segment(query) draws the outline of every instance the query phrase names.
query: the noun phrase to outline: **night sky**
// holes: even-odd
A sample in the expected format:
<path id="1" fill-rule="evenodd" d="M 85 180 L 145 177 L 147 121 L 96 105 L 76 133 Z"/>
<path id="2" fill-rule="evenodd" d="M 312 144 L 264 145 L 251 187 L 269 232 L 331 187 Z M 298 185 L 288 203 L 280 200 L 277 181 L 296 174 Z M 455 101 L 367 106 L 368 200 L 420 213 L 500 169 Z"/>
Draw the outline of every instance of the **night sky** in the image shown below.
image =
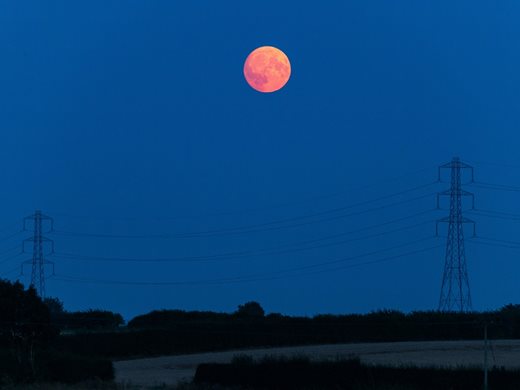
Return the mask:
<path id="1" fill-rule="evenodd" d="M 478 241 L 465 243 L 474 309 L 492 309 L 520 300 L 518 277 L 520 273 L 520 133 L 520 3 L 516 1 L 297 1 L 229 2 L 203 1 L 1 1 L 0 5 L 0 172 L 1 176 L 0 275 L 30 283 L 30 265 L 19 277 L 20 263 L 31 258 L 30 250 L 19 256 L 21 241 L 32 233 L 20 231 L 22 218 L 38 209 L 55 218 L 55 231 L 46 235 L 55 240 L 55 275 L 47 280 L 47 295 L 60 297 L 69 311 L 97 308 L 119 311 L 126 317 L 161 308 L 228 311 L 249 300 L 258 300 L 268 312 L 300 314 L 363 312 L 386 308 L 408 311 L 437 309 L 444 260 L 445 238 L 435 238 L 435 220 L 448 214 L 447 198 L 441 202 L 443 210 L 435 210 L 435 193 L 448 188 L 449 170 L 443 173 L 444 183 L 437 183 L 437 166 L 457 156 L 475 167 L 475 181 L 500 185 L 469 185 L 464 188 L 475 193 L 476 208 L 489 211 L 465 215 L 477 221 Z M 293 73 L 285 88 L 271 94 L 258 93 L 246 84 L 242 71 L 244 60 L 254 48 L 268 44 L 282 49 L 290 59 Z"/>

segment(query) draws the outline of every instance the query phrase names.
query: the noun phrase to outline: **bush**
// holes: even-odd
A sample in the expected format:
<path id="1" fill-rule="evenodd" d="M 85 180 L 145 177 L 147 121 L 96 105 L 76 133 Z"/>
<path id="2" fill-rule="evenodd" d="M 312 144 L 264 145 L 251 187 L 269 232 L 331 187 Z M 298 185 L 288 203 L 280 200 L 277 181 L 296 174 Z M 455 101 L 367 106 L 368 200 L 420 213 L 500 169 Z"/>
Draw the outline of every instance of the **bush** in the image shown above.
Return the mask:
<path id="1" fill-rule="evenodd" d="M 70 354 L 60 354 L 54 351 L 36 351 L 36 370 L 35 374 L 26 372 L 17 362 L 12 352 L 5 349 L 0 349 L 0 387 L 2 388 L 9 383 L 28 383 L 34 381 L 48 381 L 66 383 L 76 383 L 84 381 L 97 379 L 106 381 L 114 379 L 114 372 L 112 362 L 106 359 L 79 356 Z"/>
<path id="2" fill-rule="evenodd" d="M 17 361 L 13 353 L 9 349 L 2 348 L 0 351 L 0 388 L 3 388 L 4 385 L 15 380 L 19 380 L 23 379 L 26 373 Z"/>
<path id="3" fill-rule="evenodd" d="M 107 359 L 81 356 L 70 354 L 59 354 L 55 352 L 46 352 L 41 360 L 39 378 L 48 381 L 67 383 L 75 383 L 94 379 L 105 380 L 114 380 L 114 370 L 112 362 Z"/>
<path id="4" fill-rule="evenodd" d="M 243 364 L 247 359 L 243 358 L 230 364 L 202 364 L 198 366 L 194 380 L 195 384 L 230 387 L 235 386 L 252 390 L 259 389 L 301 390 L 305 389 L 336 390 L 381 389 L 459 390 L 473 390 L 480 389 L 482 384 L 482 370 L 466 368 L 456 369 L 440 368 L 390 367 L 366 365 L 355 359 L 314 362 L 301 357 L 291 358 L 270 358 L 251 363 Z M 501 369 L 494 369 L 489 372 L 490 388 L 505 390 L 518 390 L 520 382 L 520 370 L 508 371 Z"/>
<path id="5" fill-rule="evenodd" d="M 239 305 L 237 310 L 234 314 L 239 317 L 252 318 L 260 318 L 264 317 L 265 313 L 264 309 L 263 309 L 259 303 L 254 301 L 250 301 L 242 305 Z"/>

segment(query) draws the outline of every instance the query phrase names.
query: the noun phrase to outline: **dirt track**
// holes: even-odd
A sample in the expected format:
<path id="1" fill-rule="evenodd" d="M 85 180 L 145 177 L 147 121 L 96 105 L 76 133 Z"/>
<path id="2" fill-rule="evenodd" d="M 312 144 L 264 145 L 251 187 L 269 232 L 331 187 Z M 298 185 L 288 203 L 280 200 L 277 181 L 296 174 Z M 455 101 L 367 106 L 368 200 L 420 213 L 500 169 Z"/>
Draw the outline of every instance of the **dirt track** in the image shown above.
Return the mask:
<path id="1" fill-rule="evenodd" d="M 164 384 L 173 385 L 183 380 L 191 382 L 198 364 L 208 362 L 229 362 L 235 354 L 246 354 L 258 358 L 267 355 L 306 355 L 313 359 L 323 359 L 354 355 L 359 356 L 362 361 L 369 363 L 397 365 L 408 364 L 427 366 L 481 366 L 483 362 L 483 341 L 433 341 L 428 342 L 363 343 L 309 346 L 243 350 L 211 353 L 158 357 L 114 362 L 117 382 L 129 382 L 134 385 L 149 386 Z M 492 349 L 489 355 L 490 365 L 503 366 L 509 368 L 520 368 L 520 340 L 500 340 L 491 342 Z"/>

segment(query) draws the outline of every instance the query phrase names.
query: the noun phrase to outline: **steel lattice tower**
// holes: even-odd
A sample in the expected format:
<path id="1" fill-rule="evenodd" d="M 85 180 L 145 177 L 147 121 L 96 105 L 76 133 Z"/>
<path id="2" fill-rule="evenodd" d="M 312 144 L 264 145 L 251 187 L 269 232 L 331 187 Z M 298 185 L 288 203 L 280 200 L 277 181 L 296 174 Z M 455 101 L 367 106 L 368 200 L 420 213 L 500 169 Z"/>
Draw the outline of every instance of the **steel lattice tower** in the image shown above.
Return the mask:
<path id="1" fill-rule="evenodd" d="M 462 200 L 463 196 L 468 196 L 472 198 L 472 208 L 474 208 L 474 195 L 462 189 L 462 172 L 465 168 L 471 172 L 471 182 L 474 178 L 473 167 L 461 161 L 458 157 L 454 157 L 452 161 L 439 167 L 439 182 L 441 179 L 441 169 L 451 169 L 451 184 L 450 189 L 442 192 L 437 195 L 437 207 L 439 207 L 439 200 L 440 196 L 450 196 L 450 215 L 437 221 L 437 233 L 439 223 L 448 223 L 448 229 L 444 270 L 438 309 L 440 311 L 458 311 L 463 312 L 472 310 L 472 303 L 468 278 L 466 257 L 464 243 L 464 224 L 469 223 L 473 224 L 473 235 L 475 235 L 475 222 L 467 218 L 463 217 Z"/>
<path id="2" fill-rule="evenodd" d="M 23 264 L 32 264 L 31 285 L 37 290 L 40 297 L 45 299 L 45 265 L 50 264 L 54 268 L 54 263 L 49 261 L 45 260 L 46 253 L 44 253 L 44 248 L 46 244 L 51 246 L 51 250 L 48 254 L 52 254 L 54 251 L 54 241 L 43 236 L 43 221 L 47 221 L 50 225 L 51 232 L 53 228 L 53 219 L 43 214 L 40 210 L 36 210 L 34 214 L 25 218 L 24 219 L 24 230 L 26 230 L 28 221 L 32 221 L 33 227 L 33 236 L 23 241 L 23 251 L 25 251 L 26 242 L 32 242 L 32 260 L 25 261 L 22 265 L 22 274 L 23 272 Z"/>

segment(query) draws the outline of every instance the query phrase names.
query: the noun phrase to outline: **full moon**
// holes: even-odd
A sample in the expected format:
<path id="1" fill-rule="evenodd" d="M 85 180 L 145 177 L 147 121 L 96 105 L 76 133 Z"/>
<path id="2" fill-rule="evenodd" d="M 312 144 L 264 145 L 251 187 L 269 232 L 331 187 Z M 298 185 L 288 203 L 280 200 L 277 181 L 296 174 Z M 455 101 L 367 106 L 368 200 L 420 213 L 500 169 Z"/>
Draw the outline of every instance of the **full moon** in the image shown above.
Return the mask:
<path id="1" fill-rule="evenodd" d="M 288 58 L 284 52 L 275 47 L 269 46 L 264 46 L 256 49 L 249 54 L 244 64 L 244 75 L 246 80 L 251 87 L 257 91 L 267 93 L 276 91 L 282 88 L 289 80 L 291 72 L 291 66 Z"/>

